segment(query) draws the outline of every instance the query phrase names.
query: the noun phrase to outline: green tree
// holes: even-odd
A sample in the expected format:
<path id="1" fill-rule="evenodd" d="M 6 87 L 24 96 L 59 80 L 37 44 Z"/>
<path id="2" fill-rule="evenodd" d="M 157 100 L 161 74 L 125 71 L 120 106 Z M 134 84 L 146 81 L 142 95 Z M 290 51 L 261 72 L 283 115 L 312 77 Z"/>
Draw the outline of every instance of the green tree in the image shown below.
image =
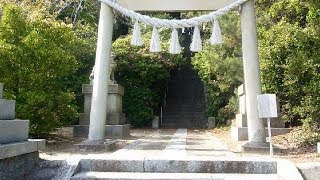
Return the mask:
<path id="1" fill-rule="evenodd" d="M 208 43 L 205 43 L 204 50 L 196 54 L 192 59 L 192 63 L 199 72 L 200 77 L 204 83 L 206 90 L 206 106 L 207 116 L 214 116 L 219 124 L 224 124 L 229 119 L 234 117 L 237 110 L 237 100 L 234 91 L 243 81 L 243 74 L 241 54 L 240 24 L 238 15 L 235 13 L 230 13 L 222 18 L 220 22 L 224 38 L 224 44 L 213 46 Z M 209 36 L 210 32 L 208 29 L 203 32 L 205 37 Z"/>
<path id="2" fill-rule="evenodd" d="M 73 103 L 75 96 L 71 88 L 65 84 L 71 82 L 67 79 L 76 71 L 79 66 L 76 54 L 80 55 L 78 52 L 80 47 L 85 45 L 72 29 L 72 26 L 66 24 L 60 21 L 57 21 L 49 17 L 34 17 L 30 18 L 19 5 L 11 4 L 6 4 L 3 9 L 3 15 L 0 22 L 0 81 L 6 84 L 6 97 L 15 99 L 17 102 L 17 118 L 25 119 L 29 119 L 31 124 L 30 130 L 31 136 L 42 137 L 58 126 L 69 124 L 75 120 L 77 116 L 76 107 Z"/>

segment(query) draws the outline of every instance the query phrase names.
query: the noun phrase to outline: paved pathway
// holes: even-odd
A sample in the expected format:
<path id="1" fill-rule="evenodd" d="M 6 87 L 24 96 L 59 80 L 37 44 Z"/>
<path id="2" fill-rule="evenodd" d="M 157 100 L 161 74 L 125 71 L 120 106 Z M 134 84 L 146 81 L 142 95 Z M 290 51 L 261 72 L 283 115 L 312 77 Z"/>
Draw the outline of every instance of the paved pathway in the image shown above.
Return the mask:
<path id="1" fill-rule="evenodd" d="M 110 155 L 116 157 L 129 157 L 136 156 L 134 157 L 161 156 L 169 157 L 186 156 L 229 156 L 235 155 L 231 151 L 227 149 L 225 145 L 216 137 L 207 131 L 205 130 L 197 130 L 179 129 L 175 130 L 161 129 L 146 137 L 139 139 L 119 150 Z"/>

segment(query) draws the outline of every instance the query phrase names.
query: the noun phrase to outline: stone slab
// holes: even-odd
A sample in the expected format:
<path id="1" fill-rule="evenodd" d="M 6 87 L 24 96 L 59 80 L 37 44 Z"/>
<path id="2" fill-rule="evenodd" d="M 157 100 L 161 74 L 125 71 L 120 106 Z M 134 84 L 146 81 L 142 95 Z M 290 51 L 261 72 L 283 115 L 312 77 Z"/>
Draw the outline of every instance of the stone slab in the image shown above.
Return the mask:
<path id="1" fill-rule="evenodd" d="M 80 143 L 81 144 L 76 144 L 76 149 L 80 150 L 89 151 L 103 151 L 101 150 L 111 151 L 115 149 L 116 145 L 116 141 L 115 140 L 111 140 L 105 139 L 107 140 L 100 140 L 96 141 L 92 140 L 86 140 Z"/>
<path id="2" fill-rule="evenodd" d="M 5 144 L 15 142 L 27 141 L 28 140 L 29 126 L 29 120 L 0 120 L 0 144 Z"/>
<path id="3" fill-rule="evenodd" d="M 3 83 L 0 83 L 0 99 L 4 98 L 3 97 Z"/>
<path id="4" fill-rule="evenodd" d="M 277 174 L 277 162 L 273 160 L 258 158 L 255 159 L 251 158 L 225 158 L 205 156 L 149 156 L 145 157 L 133 156 L 117 157 L 110 155 L 112 156 L 105 156 L 100 158 L 88 159 L 82 159 L 79 164 L 80 168 L 76 173 L 89 171 L 112 172 L 141 172 L 164 173 L 229 173 L 252 174 Z"/>
<path id="5" fill-rule="evenodd" d="M 44 140 L 38 139 L 40 140 L 30 140 L 21 142 L 17 142 L 13 143 L 5 144 L 0 145 L 0 160 L 3 159 L 12 157 L 20 155 L 35 152 L 44 149 L 44 146 L 45 140 Z"/>
<path id="6" fill-rule="evenodd" d="M 124 124 L 126 125 L 106 125 L 106 138 L 119 139 L 125 139 L 129 137 L 130 135 L 130 125 L 128 124 Z M 73 136 L 76 137 L 88 137 L 89 129 L 89 125 L 76 125 L 75 127 L 74 125 Z"/>
<path id="7" fill-rule="evenodd" d="M 279 180 L 278 176 L 275 174 L 225 174 L 219 173 L 221 174 L 199 173 L 150 173 L 120 172 L 93 172 L 82 172 L 75 175 L 70 179 L 72 180 L 95 179 L 100 179 L 117 180 L 121 179 L 122 180 L 226 180 L 258 180 L 256 179 L 263 180 Z"/>
<path id="8" fill-rule="evenodd" d="M 0 179 L 2 180 L 25 179 L 26 175 L 29 174 L 39 161 L 39 152 L 35 151 L 34 152 L 28 153 L 24 153 L 20 155 L 7 158 L 3 159 L 0 159 Z"/>
<path id="9" fill-rule="evenodd" d="M 8 100 L 0 99 L 0 120 L 11 120 L 15 119 L 15 101 L 13 100 Z"/>
<path id="10" fill-rule="evenodd" d="M 248 142 L 244 144 L 241 147 L 241 151 L 245 153 L 257 153 L 268 154 L 270 151 L 270 144 L 268 143 L 262 143 L 252 142 Z M 273 149 L 274 153 L 280 153 L 281 151 L 281 149 L 275 146 L 273 146 Z"/>
<path id="11" fill-rule="evenodd" d="M 123 96 L 124 94 L 124 89 L 121 85 L 117 84 L 109 84 L 108 90 L 108 94 L 118 94 Z M 91 94 L 92 92 L 93 85 L 89 84 L 83 84 L 82 87 L 82 93 L 85 94 Z"/>
<path id="12" fill-rule="evenodd" d="M 297 167 L 304 178 L 304 179 L 311 180 L 319 180 L 320 176 L 320 162 L 310 162 L 306 163 L 300 163 L 296 164 Z"/>
<path id="13" fill-rule="evenodd" d="M 232 138 L 238 141 L 248 140 L 248 128 L 246 127 L 240 127 L 232 126 L 231 129 L 231 134 Z M 285 134 L 290 132 L 291 130 L 292 132 L 292 128 L 271 128 L 271 132 L 272 136 L 275 136 Z M 268 131 L 266 127 L 265 130 L 266 135 L 268 135 Z"/>
<path id="14" fill-rule="evenodd" d="M 317 145 L 317 153 L 320 154 L 320 142 L 318 142 Z"/>

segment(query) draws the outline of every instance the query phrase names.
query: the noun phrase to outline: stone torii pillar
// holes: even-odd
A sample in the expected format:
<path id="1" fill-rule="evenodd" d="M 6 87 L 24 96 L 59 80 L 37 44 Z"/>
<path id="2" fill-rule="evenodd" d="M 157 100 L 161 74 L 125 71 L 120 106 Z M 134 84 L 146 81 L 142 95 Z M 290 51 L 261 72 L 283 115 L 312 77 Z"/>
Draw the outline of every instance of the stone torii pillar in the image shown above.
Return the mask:
<path id="1" fill-rule="evenodd" d="M 258 108 L 257 95 L 261 94 L 260 69 L 259 63 L 258 48 L 257 32 L 256 27 L 256 20 L 254 6 L 254 0 L 249 0 L 242 5 L 241 10 L 241 18 L 242 40 L 243 62 L 244 71 L 244 75 L 246 95 L 247 124 L 248 128 L 248 137 L 249 143 L 263 143 L 266 141 L 265 130 L 263 122 L 258 115 Z"/>
<path id="2" fill-rule="evenodd" d="M 101 3 L 100 16 L 99 20 L 98 35 L 95 64 L 94 78 L 92 98 L 92 106 L 90 116 L 90 122 L 88 140 L 97 141 L 104 140 L 105 136 L 105 128 L 107 113 L 107 99 L 109 79 L 109 70 L 111 54 L 112 39 L 113 29 L 113 25 L 114 17 L 112 8 L 105 4 L 106 3 Z"/>

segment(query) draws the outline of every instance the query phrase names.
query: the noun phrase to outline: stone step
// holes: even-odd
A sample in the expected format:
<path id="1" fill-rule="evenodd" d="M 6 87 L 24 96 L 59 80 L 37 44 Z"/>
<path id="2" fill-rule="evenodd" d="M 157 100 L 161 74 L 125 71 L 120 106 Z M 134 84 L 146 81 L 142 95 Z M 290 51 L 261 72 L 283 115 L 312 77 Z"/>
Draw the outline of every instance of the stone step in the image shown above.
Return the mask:
<path id="1" fill-rule="evenodd" d="M 150 173 L 208 173 L 213 174 L 217 173 L 238 174 L 277 174 L 277 162 L 275 159 L 255 158 L 244 158 L 240 157 L 224 158 L 217 158 L 202 156 L 163 156 L 149 157 L 139 157 L 141 156 L 134 157 L 130 156 L 122 157 L 112 157 L 97 159 L 81 159 L 78 164 L 78 167 L 75 174 L 83 172 L 115 172 Z"/>
<path id="2" fill-rule="evenodd" d="M 236 180 L 277 180 L 279 175 L 273 174 L 221 174 L 199 173 L 144 173 L 122 172 L 94 172 L 81 172 L 70 178 L 73 180 L 92 179 L 97 179 L 120 180 L 207 180 L 205 179 L 212 180 L 223 180 L 221 179 Z"/>

